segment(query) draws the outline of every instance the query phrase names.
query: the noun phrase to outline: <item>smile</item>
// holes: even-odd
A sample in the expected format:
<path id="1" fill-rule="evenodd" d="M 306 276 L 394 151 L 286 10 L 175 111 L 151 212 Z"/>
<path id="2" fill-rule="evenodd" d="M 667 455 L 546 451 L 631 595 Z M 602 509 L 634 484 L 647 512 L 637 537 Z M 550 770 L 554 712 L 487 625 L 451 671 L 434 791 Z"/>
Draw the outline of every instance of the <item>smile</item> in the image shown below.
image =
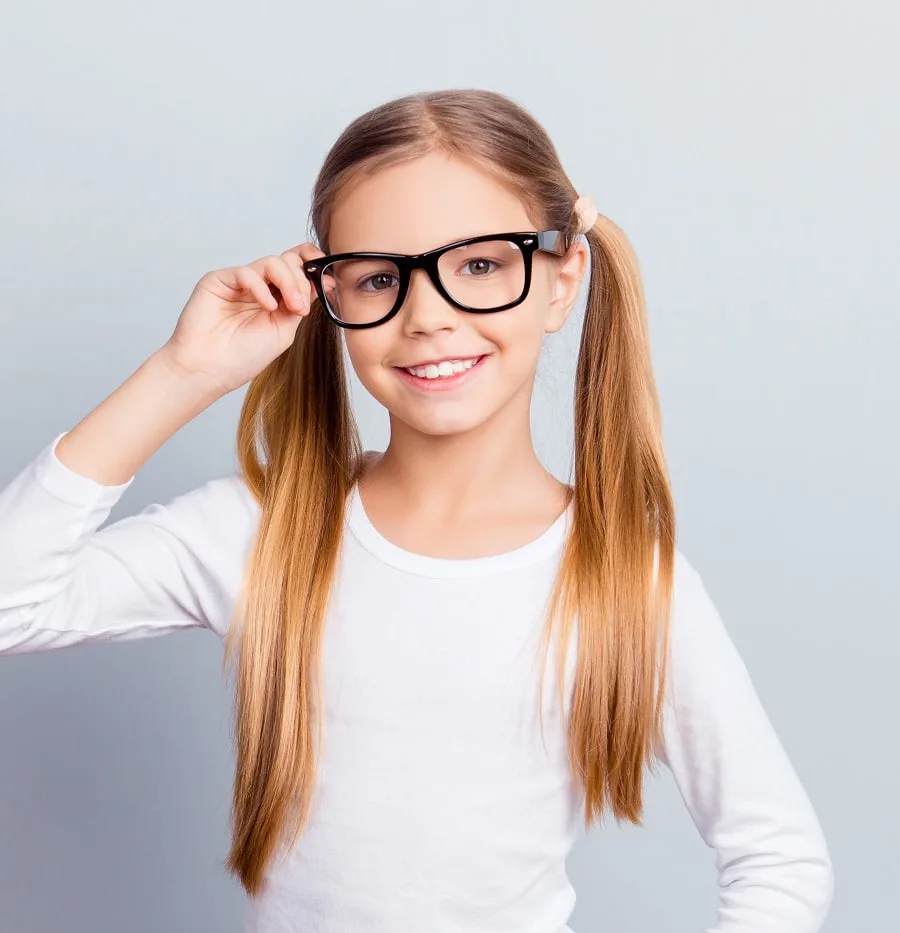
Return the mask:
<path id="1" fill-rule="evenodd" d="M 425 366 L 409 368 L 403 367 L 394 368 L 406 382 L 418 388 L 429 390 L 439 390 L 457 387 L 470 380 L 477 371 L 481 369 L 490 354 L 486 354 L 478 357 L 462 360 L 445 360 L 437 364 L 429 364 Z"/>

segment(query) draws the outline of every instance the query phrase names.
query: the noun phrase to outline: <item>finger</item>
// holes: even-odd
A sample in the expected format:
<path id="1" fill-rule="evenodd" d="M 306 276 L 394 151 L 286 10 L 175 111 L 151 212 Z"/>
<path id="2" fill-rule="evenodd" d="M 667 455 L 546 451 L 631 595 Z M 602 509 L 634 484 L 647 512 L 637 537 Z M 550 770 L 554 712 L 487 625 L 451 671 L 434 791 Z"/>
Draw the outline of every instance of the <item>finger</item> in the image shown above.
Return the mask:
<path id="1" fill-rule="evenodd" d="M 278 300 L 272 293 L 267 283 L 260 273 L 250 266 L 242 266 L 233 270 L 234 278 L 237 285 L 253 296 L 262 307 L 273 311 L 278 309 Z"/>
<path id="2" fill-rule="evenodd" d="M 308 241 L 283 251 L 286 253 L 292 253 L 296 255 L 303 261 L 307 261 L 311 259 L 320 258 L 326 254 L 317 246 Z"/>
<path id="3" fill-rule="evenodd" d="M 280 294 L 280 299 L 284 304 L 286 308 L 297 313 L 305 313 L 309 308 L 308 293 L 306 295 L 294 272 L 281 256 L 271 255 L 258 261 L 260 274 L 269 281 L 275 285 Z"/>
<path id="4" fill-rule="evenodd" d="M 298 286 L 304 297 L 307 312 L 315 296 L 315 292 L 312 280 L 308 277 L 303 268 L 304 260 L 296 251 L 290 249 L 281 254 L 285 262 L 291 269 L 298 283 Z"/>

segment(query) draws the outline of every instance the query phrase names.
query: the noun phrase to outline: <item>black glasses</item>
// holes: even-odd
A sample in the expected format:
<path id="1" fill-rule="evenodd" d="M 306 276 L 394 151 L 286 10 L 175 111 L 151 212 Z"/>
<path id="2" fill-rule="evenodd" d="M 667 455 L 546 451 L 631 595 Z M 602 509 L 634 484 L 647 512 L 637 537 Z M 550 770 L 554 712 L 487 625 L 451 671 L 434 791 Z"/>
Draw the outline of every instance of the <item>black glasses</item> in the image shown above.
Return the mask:
<path id="1" fill-rule="evenodd" d="M 452 305 L 460 310 L 478 313 L 492 313 L 515 307 L 527 297 L 531 283 L 533 254 L 539 249 L 562 257 L 568 245 L 561 230 L 480 235 L 463 239 L 417 255 L 377 252 L 347 252 L 305 261 L 302 267 L 331 319 L 341 327 L 358 329 L 376 326 L 389 320 L 400 310 L 408 291 L 412 269 L 423 268 L 438 292 Z"/>

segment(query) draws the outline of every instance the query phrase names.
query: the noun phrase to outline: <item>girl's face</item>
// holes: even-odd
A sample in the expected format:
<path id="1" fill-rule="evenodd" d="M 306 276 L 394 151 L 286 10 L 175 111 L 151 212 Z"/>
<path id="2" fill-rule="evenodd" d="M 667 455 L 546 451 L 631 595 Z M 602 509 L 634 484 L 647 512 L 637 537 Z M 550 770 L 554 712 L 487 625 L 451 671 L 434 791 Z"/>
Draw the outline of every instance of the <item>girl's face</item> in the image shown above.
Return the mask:
<path id="1" fill-rule="evenodd" d="M 563 258 L 539 250 L 533 256 L 533 275 L 529 294 L 523 303 L 504 311 L 482 314 L 457 310 L 435 290 L 424 269 L 413 270 L 405 303 L 392 319 L 371 329 L 343 329 L 350 360 L 362 384 L 391 414 L 415 430 L 435 436 L 476 429 L 517 399 L 527 414 L 530 407 L 531 390 L 544 335 L 559 330 L 576 300 L 588 258 L 584 244 L 576 241 Z M 332 212 L 329 244 L 331 253 L 366 250 L 415 254 L 470 236 L 537 229 L 521 200 L 490 175 L 467 162 L 437 152 L 360 177 L 341 193 Z M 411 378 L 404 368 L 435 360 L 466 361 L 483 357 L 471 371 L 449 383 Z"/>

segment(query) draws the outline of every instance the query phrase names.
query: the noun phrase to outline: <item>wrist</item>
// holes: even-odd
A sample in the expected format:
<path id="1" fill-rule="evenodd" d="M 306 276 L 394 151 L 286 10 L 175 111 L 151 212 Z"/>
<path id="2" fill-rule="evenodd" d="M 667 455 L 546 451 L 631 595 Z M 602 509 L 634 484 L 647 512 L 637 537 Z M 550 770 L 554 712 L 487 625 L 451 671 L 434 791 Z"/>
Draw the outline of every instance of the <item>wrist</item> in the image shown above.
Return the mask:
<path id="1" fill-rule="evenodd" d="M 147 359 L 147 364 L 160 372 L 165 379 L 171 382 L 174 388 L 199 403 L 207 405 L 228 393 L 228 389 L 207 373 L 187 367 L 177 356 L 169 344 L 164 344 Z"/>

